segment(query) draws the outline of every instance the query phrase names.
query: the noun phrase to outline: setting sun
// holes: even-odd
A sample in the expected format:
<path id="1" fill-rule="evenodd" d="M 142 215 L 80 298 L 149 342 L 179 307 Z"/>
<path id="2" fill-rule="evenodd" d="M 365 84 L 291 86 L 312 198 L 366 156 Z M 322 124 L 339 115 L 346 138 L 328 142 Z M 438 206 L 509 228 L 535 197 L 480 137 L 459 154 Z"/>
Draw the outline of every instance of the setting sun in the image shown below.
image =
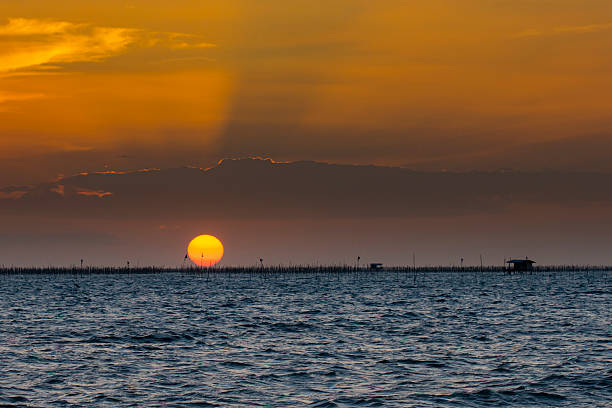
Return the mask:
<path id="1" fill-rule="evenodd" d="M 224 253 L 223 245 L 219 239 L 210 235 L 199 235 L 190 242 L 188 246 L 188 256 L 193 263 L 201 267 L 207 267 L 212 266 L 219 262 L 222 258 Z"/>

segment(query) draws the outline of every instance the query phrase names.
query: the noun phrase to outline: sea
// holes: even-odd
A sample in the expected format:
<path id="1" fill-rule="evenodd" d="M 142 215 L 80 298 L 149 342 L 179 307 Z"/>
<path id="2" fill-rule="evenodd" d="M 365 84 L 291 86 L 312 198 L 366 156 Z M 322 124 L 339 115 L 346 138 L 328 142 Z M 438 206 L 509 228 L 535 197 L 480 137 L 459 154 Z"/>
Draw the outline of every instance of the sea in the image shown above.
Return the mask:
<path id="1" fill-rule="evenodd" d="M 502 273 L 411 273 L 383 271 L 335 274 L 179 273 L 100 275 L 0 275 L 0 406 L 39 407 L 379 407 L 612 407 L 612 272 L 543 272 L 507 275 Z"/>

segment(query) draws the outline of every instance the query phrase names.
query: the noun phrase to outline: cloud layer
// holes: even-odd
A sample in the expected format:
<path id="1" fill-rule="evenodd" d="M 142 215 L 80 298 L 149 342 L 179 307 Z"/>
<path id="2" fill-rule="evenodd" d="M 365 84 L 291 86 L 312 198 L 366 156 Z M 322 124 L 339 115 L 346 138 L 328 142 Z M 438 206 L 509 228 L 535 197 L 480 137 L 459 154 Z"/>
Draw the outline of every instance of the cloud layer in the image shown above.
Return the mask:
<path id="1" fill-rule="evenodd" d="M 600 188 L 612 181 L 611 175 L 599 174 L 494 172 L 490 173 L 428 173 L 390 167 L 334 165 L 314 162 L 298 162 L 282 163 L 259 159 L 225 160 L 210 169 L 190 168 L 144 170 L 132 172 L 112 172 L 84 173 L 26 189 L 20 188 L 7 189 L 0 205 L 15 214 L 56 217 L 68 216 L 85 218 L 96 217 L 122 219 L 170 217 L 189 219 L 222 219 L 311 218 L 390 218 L 441 217 L 480 214 L 501 213 L 515 207 L 530 205 L 560 206 L 570 208 L 603 203 L 612 205 L 612 191 Z"/>
<path id="2" fill-rule="evenodd" d="M 57 68 L 54 65 L 78 62 L 95 62 L 122 53 L 131 45 L 137 43 L 142 47 L 161 46 L 178 49 L 215 47 L 214 44 L 202 41 L 198 36 L 182 33 L 163 33 L 123 27 L 107 27 L 61 21 L 19 18 L 9 18 L 7 23 L 0 28 L 0 73 L 31 69 L 43 70 Z"/>
<path id="3" fill-rule="evenodd" d="M 574 34 L 582 34 L 603 32 L 605 31 L 612 30 L 612 23 L 608 23 L 604 24 L 598 24 L 578 25 L 562 26 L 547 30 L 541 30 L 532 28 L 524 30 L 513 36 L 519 38 L 528 37 L 549 36 L 553 35 Z"/>
<path id="4" fill-rule="evenodd" d="M 126 28 L 98 27 L 67 22 L 49 21 L 31 19 L 16 18 L 8 20 L 7 24 L 0 27 L 0 40 L 3 52 L 0 53 L 0 72 L 6 72 L 36 68 L 41 69 L 50 65 L 74 62 L 86 62 L 97 61 L 119 53 L 135 40 L 138 30 Z"/>

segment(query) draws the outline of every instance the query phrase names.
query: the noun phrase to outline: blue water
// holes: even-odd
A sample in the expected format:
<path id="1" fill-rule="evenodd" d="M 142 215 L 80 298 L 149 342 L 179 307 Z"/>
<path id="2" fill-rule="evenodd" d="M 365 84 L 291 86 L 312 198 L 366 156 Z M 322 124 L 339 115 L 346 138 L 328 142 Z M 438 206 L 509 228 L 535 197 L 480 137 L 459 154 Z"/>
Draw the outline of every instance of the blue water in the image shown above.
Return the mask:
<path id="1" fill-rule="evenodd" d="M 296 275 L 284 276 L 160 274 L 156 275 L 78 276 L 4 276 L 0 278 L 0 405 L 11 406 L 302 406 L 329 407 L 341 406 L 454 407 L 542 406 L 609 407 L 612 400 L 612 273 L 577 273 L 509 275 L 487 273 L 409 275 L 390 273 L 347 275 Z"/>

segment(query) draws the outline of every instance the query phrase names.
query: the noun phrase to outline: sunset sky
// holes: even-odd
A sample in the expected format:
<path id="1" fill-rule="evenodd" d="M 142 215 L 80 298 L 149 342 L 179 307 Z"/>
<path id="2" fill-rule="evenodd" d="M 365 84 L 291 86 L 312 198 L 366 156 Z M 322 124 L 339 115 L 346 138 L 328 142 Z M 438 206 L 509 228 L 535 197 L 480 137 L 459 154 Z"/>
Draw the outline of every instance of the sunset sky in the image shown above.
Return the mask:
<path id="1" fill-rule="evenodd" d="M 612 97 L 612 3 L 608 0 L 383 0 L 273 0 L 173 1 L 149 0 L 61 1 L 0 1 L 0 189 L 0 200 L 15 200 L 23 196 L 25 189 L 81 173 L 196 167 L 209 168 L 223 158 L 264 157 L 280 161 L 309 160 L 342 164 L 395 166 L 422 171 L 544 171 L 612 173 Z M 30 213 L 15 229 L 28 236 L 38 229 Z M 223 233 L 224 224 L 216 220 L 216 231 L 189 230 L 179 242 L 201 233 Z M 155 229 L 167 222 L 153 217 L 147 222 Z M 580 218 L 581 210 L 560 213 Z M 0 238 L 9 242 L 12 233 L 5 231 Z M 47 219 L 44 208 L 35 215 Z M 252 226 L 248 234 L 254 235 L 259 228 Z"/>

